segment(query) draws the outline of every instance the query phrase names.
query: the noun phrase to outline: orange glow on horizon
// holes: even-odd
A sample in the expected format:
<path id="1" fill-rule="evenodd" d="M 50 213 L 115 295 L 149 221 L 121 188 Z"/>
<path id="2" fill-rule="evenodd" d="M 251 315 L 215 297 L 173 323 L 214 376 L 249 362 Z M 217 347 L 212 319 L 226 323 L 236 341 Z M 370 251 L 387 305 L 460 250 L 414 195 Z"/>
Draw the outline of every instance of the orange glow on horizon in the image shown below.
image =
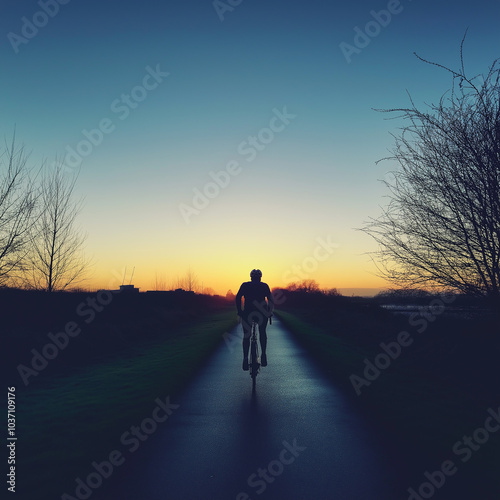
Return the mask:
<path id="1" fill-rule="evenodd" d="M 260 268 L 263 272 L 263 281 L 269 284 L 271 288 L 286 288 L 291 282 L 299 282 L 305 279 L 315 280 L 322 289 L 381 289 L 389 287 L 388 283 L 375 275 L 375 269 L 373 265 L 368 269 L 352 266 L 336 269 L 312 272 L 311 273 L 299 272 L 292 273 L 287 267 L 283 273 L 282 266 L 271 266 L 270 262 L 266 265 L 259 266 L 256 262 L 253 267 L 239 263 L 230 263 L 218 266 L 210 266 L 204 269 L 192 267 L 179 267 L 179 272 L 161 271 L 159 267 L 150 266 L 124 267 L 120 268 L 116 267 L 106 270 L 106 266 L 100 266 L 81 287 L 91 290 L 103 288 L 108 289 L 116 289 L 122 284 L 132 284 L 139 288 L 141 292 L 149 290 L 173 290 L 179 288 L 187 289 L 186 277 L 191 272 L 195 292 L 210 292 L 225 296 L 230 289 L 235 294 L 241 283 L 250 279 L 249 272 L 254 267 Z M 357 272 L 352 271 L 353 267 Z"/>

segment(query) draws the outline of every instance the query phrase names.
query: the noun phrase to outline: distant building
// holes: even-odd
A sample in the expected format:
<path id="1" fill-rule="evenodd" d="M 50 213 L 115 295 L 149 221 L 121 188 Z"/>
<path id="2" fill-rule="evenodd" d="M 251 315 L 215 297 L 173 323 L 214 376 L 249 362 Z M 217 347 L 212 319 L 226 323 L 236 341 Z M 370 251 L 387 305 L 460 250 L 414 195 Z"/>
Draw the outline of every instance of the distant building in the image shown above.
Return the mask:
<path id="1" fill-rule="evenodd" d="M 137 293 L 139 292 L 139 288 L 133 287 L 135 286 L 130 284 L 128 285 L 120 285 L 120 292 L 129 293 Z"/>

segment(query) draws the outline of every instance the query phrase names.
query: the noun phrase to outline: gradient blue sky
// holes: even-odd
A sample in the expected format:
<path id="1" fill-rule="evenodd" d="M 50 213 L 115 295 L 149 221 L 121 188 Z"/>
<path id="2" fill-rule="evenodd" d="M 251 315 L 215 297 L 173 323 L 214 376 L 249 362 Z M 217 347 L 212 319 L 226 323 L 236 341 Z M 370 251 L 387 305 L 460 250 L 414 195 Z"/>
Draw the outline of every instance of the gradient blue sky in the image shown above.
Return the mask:
<path id="1" fill-rule="evenodd" d="M 282 286 L 298 266 L 306 277 L 317 280 L 323 287 L 384 287 L 365 252 L 375 249 L 370 238 L 357 230 L 368 217 L 378 215 L 385 191 L 380 181 L 392 165 L 374 163 L 386 155 L 399 123 L 371 109 L 408 105 L 407 90 L 418 104 L 436 102 L 452 81 L 447 73 L 418 61 L 412 52 L 454 68 L 459 65 L 459 45 L 465 30 L 469 29 L 463 56 L 470 74 L 482 73 L 500 53 L 500 4 L 495 1 L 401 1 L 399 13 L 348 63 L 339 46 L 343 42 L 354 44 L 355 26 L 362 30 L 376 12 L 398 3 L 372 0 L 347 3 L 245 0 L 219 18 L 211 0 L 184 2 L 70 1 L 31 38 L 14 50 L 8 34 L 22 35 L 23 16 L 30 20 L 41 10 L 41 2 L 5 0 L 0 11 L 1 60 L 0 135 L 9 138 L 16 126 L 17 136 L 32 153 L 33 164 L 61 158 L 84 139 L 81 131 L 95 129 L 103 119 L 109 119 L 114 127 L 81 163 L 76 195 L 86 200 L 78 222 L 88 234 L 86 252 L 94 258 L 92 286 L 108 286 L 126 267 L 135 269 L 134 282 L 143 289 L 151 288 L 155 273 L 172 283 L 190 268 L 204 284 L 224 293 L 248 278 L 250 268 L 260 267 L 271 286 Z M 237 161 L 242 169 L 199 214 L 185 222 L 178 205 L 191 204 L 195 187 L 202 190 L 211 179 L 208 172 L 223 170 L 229 161 Z M 270 124 L 274 109 L 285 109 L 296 116 L 253 160 L 237 151 L 241 143 Z M 122 121 L 111 105 L 141 83 L 149 67 L 171 73 Z M 327 259 L 312 263 L 319 238 L 329 238 L 338 245 Z M 305 261 L 312 270 L 304 272 Z"/>

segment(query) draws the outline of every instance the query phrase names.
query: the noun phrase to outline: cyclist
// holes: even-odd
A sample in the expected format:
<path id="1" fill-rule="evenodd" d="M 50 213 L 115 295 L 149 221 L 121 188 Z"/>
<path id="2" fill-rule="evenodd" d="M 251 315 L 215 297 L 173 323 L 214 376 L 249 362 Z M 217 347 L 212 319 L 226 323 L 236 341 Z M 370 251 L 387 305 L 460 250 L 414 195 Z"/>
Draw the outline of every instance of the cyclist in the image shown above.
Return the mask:
<path id="1" fill-rule="evenodd" d="M 274 308 L 274 303 L 269 286 L 265 283 L 261 282 L 262 272 L 258 269 L 253 269 L 250 274 L 251 281 L 242 283 L 236 296 L 236 305 L 238 314 L 241 318 L 244 333 L 243 340 L 243 370 L 248 371 L 249 367 L 248 360 L 252 322 L 253 320 L 258 324 L 261 349 L 261 366 L 267 366 L 267 358 L 266 353 L 267 339 L 266 328 L 268 320 L 272 315 Z M 242 307 L 242 297 L 244 297 L 244 310 Z"/>

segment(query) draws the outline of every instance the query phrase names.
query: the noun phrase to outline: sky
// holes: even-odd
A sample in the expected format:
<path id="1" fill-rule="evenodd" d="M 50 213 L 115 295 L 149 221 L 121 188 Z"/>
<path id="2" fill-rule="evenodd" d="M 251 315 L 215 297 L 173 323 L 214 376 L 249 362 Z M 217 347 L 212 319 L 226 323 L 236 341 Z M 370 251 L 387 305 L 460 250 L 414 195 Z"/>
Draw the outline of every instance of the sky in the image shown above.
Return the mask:
<path id="1" fill-rule="evenodd" d="M 259 268 L 272 288 L 304 279 L 315 279 L 322 287 L 353 293 L 352 288 L 384 288 L 391 285 L 378 276 L 370 255 L 377 246 L 361 229 L 370 217 L 377 217 L 387 202 L 387 191 L 381 181 L 396 166 L 389 161 L 376 163 L 388 155 L 402 123 L 374 110 L 408 106 L 410 94 L 420 108 L 437 101 L 452 83 L 449 73 L 419 61 L 413 53 L 457 70 L 460 63 L 460 41 L 468 28 L 464 52 L 466 70 L 472 75 L 483 73 L 500 53 L 500 5 L 497 1 L 364 0 L 353 2 L 251 0 L 194 0 L 189 2 L 93 0 L 3 1 L 0 7 L 0 137 L 9 141 L 15 129 L 17 141 L 25 145 L 33 165 L 63 163 L 68 176 L 78 173 L 74 200 L 84 200 L 77 227 L 86 234 L 85 253 L 92 261 L 87 288 L 113 288 L 131 282 L 146 291 L 160 282 L 172 287 L 190 271 L 201 285 L 222 294 L 248 280 L 250 269 Z"/>

